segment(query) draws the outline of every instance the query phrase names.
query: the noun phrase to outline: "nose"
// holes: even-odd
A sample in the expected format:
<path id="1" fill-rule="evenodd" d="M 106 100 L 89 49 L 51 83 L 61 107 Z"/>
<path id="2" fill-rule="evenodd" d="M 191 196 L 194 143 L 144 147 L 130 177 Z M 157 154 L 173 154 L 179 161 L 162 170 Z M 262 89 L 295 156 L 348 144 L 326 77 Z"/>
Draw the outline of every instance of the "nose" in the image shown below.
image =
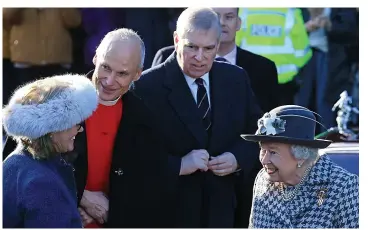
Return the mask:
<path id="1" fill-rule="evenodd" d="M 220 18 L 219 16 L 221 26 L 225 25 L 224 18 L 222 15 Z"/>
<path id="2" fill-rule="evenodd" d="M 270 163 L 270 157 L 269 157 L 270 155 L 268 151 L 262 152 L 262 149 L 260 152 L 260 161 L 262 165 L 265 165 Z"/>
<path id="3" fill-rule="evenodd" d="M 112 71 L 108 76 L 107 75 L 106 82 L 105 81 L 106 85 L 113 85 L 114 81 L 115 81 L 114 74 Z"/>
<path id="4" fill-rule="evenodd" d="M 195 59 L 200 62 L 201 60 L 202 62 L 203 56 L 203 49 L 200 48 L 200 50 L 199 48 L 195 56 Z"/>

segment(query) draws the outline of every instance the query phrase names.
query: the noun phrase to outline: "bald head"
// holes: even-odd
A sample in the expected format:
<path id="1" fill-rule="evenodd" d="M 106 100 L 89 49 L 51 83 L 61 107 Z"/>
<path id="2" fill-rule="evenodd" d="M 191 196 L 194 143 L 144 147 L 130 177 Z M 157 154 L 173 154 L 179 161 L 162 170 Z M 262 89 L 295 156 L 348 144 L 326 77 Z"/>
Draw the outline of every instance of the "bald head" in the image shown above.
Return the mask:
<path id="1" fill-rule="evenodd" d="M 181 13 L 177 21 L 176 32 L 181 37 L 185 37 L 188 32 L 192 32 L 197 30 L 208 31 L 214 29 L 217 33 L 219 40 L 221 35 L 221 27 L 218 15 L 216 13 L 213 9 L 201 7 L 202 8 L 189 7 Z"/>
<path id="2" fill-rule="evenodd" d="M 140 64 L 139 68 L 143 68 L 144 61 L 145 55 L 145 48 L 144 44 L 142 40 L 137 33 L 130 29 L 125 28 L 121 28 L 110 32 L 106 34 L 97 48 L 96 53 L 97 59 L 106 55 L 113 52 L 118 53 L 122 51 L 121 48 L 129 47 L 136 50 L 140 55 Z"/>

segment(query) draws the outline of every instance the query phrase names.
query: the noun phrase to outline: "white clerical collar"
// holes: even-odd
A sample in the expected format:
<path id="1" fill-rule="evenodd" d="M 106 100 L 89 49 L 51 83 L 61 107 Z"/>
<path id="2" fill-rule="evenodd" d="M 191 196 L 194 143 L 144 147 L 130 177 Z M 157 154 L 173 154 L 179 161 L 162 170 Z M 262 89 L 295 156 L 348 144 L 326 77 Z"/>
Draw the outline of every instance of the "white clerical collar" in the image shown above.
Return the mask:
<path id="1" fill-rule="evenodd" d="M 121 97 L 123 95 L 121 95 L 116 99 L 111 101 L 107 101 L 103 100 L 100 98 L 99 99 L 99 104 L 101 104 L 107 106 L 112 106 L 116 104 Z"/>

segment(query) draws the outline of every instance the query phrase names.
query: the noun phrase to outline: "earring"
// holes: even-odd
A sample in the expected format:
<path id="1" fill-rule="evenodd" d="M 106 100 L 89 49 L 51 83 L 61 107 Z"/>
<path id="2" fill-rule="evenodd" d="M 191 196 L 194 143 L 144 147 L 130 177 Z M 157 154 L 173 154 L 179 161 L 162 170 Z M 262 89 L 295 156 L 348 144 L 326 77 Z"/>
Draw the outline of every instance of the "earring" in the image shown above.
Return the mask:
<path id="1" fill-rule="evenodd" d="M 298 162 L 297 164 L 297 168 L 301 168 L 302 164 L 303 163 Z"/>

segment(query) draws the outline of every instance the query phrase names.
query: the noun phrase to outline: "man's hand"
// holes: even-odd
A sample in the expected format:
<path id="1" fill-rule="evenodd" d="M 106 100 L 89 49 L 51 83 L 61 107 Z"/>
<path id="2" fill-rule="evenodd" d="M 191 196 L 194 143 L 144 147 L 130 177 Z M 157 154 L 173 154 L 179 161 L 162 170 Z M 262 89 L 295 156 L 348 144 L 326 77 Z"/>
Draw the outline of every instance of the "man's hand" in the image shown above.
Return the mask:
<path id="1" fill-rule="evenodd" d="M 199 169 L 199 170 L 203 171 L 207 171 L 208 170 L 207 163 L 208 165 L 209 155 L 207 151 L 208 150 L 201 149 L 199 150 L 193 150 L 183 157 L 182 156 L 180 172 L 179 176 L 180 175 L 188 175 L 193 173 Z"/>
<path id="2" fill-rule="evenodd" d="M 321 18 L 320 16 L 318 23 L 319 21 L 319 26 L 322 28 L 327 29 L 325 30 L 330 31 L 332 26 L 331 20 L 327 17 L 326 16 L 322 16 Z"/>
<path id="3" fill-rule="evenodd" d="M 94 220 L 91 216 L 87 214 L 85 210 L 81 207 L 78 207 L 79 212 L 82 220 L 83 227 L 84 227 L 89 224 L 94 222 Z"/>
<path id="4" fill-rule="evenodd" d="M 309 21 L 305 23 L 306 30 L 309 32 L 312 32 L 320 28 L 320 26 L 318 18 L 317 19 L 311 20 L 309 20 Z"/>
<path id="5" fill-rule="evenodd" d="M 210 161 L 209 162 L 208 167 L 215 175 L 220 176 L 225 176 L 234 172 L 235 172 L 238 167 L 237 161 L 235 157 L 232 153 L 228 152 L 226 152 L 216 157 L 212 157 Z"/>
<path id="6" fill-rule="evenodd" d="M 102 224 L 107 221 L 108 215 L 109 205 L 109 201 L 106 197 L 103 192 L 97 191 L 99 192 L 93 192 L 86 190 L 85 189 L 80 203 L 80 204 L 87 214 L 91 216 L 95 220 L 99 223 Z"/>

